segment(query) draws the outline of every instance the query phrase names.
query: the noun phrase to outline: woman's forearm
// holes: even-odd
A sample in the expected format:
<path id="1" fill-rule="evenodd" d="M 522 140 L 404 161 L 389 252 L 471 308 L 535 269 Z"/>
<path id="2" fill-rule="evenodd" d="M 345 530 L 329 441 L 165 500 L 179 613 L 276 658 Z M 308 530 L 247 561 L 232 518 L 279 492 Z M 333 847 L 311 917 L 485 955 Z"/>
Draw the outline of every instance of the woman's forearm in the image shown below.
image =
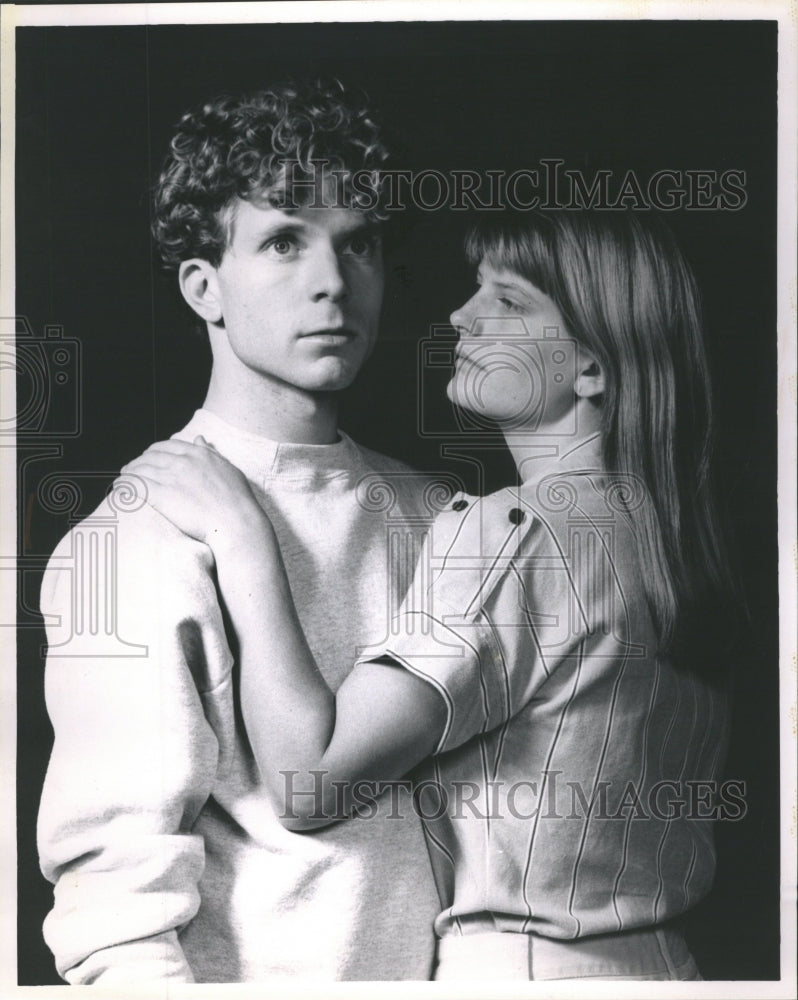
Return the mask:
<path id="1" fill-rule="evenodd" d="M 242 528 L 226 527 L 223 538 L 210 540 L 216 559 L 219 588 L 238 641 L 243 716 L 250 743 L 265 786 L 284 826 L 295 830 L 313 829 L 347 817 L 363 783 L 399 779 L 435 749 L 446 722 L 446 707 L 433 685 L 390 661 L 355 667 L 335 694 L 328 687 L 307 644 L 297 613 L 277 542 L 267 517 L 259 510 L 240 519 Z"/>
<path id="2" fill-rule="evenodd" d="M 302 802 L 301 828 L 323 825 L 347 814 L 354 783 L 399 778 L 433 750 L 447 720 L 443 700 L 431 685 L 390 661 L 354 667 L 333 696 L 308 646 L 298 618 L 273 527 L 242 473 L 199 437 L 193 444 L 177 441 L 157 443 L 125 469 L 145 480 L 149 503 L 187 535 L 209 545 L 215 555 L 220 596 L 238 640 L 242 715 L 265 787 L 288 826 L 294 822 L 286 805 Z"/>
<path id="3" fill-rule="evenodd" d="M 335 697 L 327 685 L 308 646 L 297 615 L 284 565 L 270 525 L 263 520 L 246 519 L 246 533 L 231 533 L 214 547 L 220 592 L 237 638 L 241 678 L 241 704 L 247 733 L 263 779 L 276 804 L 282 804 L 286 785 L 285 772 L 298 772 L 302 775 L 322 767 L 335 726 Z"/>

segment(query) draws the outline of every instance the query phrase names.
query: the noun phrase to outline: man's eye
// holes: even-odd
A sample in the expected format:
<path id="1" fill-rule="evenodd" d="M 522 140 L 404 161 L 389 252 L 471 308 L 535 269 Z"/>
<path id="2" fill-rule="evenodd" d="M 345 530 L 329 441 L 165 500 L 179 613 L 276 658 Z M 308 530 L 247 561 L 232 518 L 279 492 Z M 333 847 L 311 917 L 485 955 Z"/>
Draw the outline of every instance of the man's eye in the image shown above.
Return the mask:
<path id="1" fill-rule="evenodd" d="M 379 244 L 379 238 L 375 236 L 370 237 L 366 236 L 357 236 L 348 241 L 345 247 L 345 252 L 356 257 L 371 257 L 376 251 Z"/>
<path id="2" fill-rule="evenodd" d="M 297 245 L 295 241 L 288 237 L 275 237 L 266 242 L 263 249 L 279 257 L 288 257 L 295 253 L 297 249 Z"/>

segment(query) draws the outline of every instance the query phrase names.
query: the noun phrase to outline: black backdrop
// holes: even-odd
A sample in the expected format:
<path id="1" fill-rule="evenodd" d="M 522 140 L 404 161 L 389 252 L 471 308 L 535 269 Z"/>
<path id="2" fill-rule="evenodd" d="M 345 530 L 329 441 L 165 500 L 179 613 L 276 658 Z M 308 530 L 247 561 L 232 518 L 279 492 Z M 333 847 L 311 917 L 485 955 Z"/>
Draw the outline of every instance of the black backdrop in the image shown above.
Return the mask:
<path id="1" fill-rule="evenodd" d="M 661 169 L 745 170 L 747 203 L 738 211 L 679 211 L 669 214 L 702 287 L 716 394 L 721 472 L 752 621 L 735 663 L 736 709 L 727 776 L 745 781 L 748 812 L 743 820 L 718 824 L 719 872 L 713 893 L 693 912 L 688 935 L 706 978 L 778 978 L 778 719 L 776 535 L 776 26 L 774 22 L 515 22 L 216 26 L 29 28 L 17 29 L 17 315 L 23 349 L 18 373 L 19 539 L 20 576 L 18 700 L 19 983 L 59 982 L 40 932 L 52 892 L 37 870 L 35 816 L 52 736 L 43 705 L 43 634 L 35 609 L 43 562 L 71 521 L 93 509 L 121 463 L 180 427 L 201 400 L 208 372 L 208 352 L 152 260 L 148 231 L 148 192 L 181 111 L 216 93 L 254 89 L 286 75 L 333 74 L 368 90 L 416 170 L 510 170 L 556 156 L 589 177 L 599 167 L 646 176 Z M 417 421 L 417 343 L 463 299 L 471 283 L 460 254 L 462 216 L 442 210 L 410 215 L 388 257 L 388 287 L 381 345 L 344 404 L 342 425 L 361 442 L 429 469 L 442 468 L 441 443 L 457 436 L 440 380 L 424 387 L 426 411 L 444 436 L 420 436 Z M 481 451 L 486 481 L 474 483 L 469 465 L 447 460 L 472 489 L 502 485 L 511 467 L 500 448 Z M 45 488 L 56 473 L 80 486 L 66 501 Z"/>

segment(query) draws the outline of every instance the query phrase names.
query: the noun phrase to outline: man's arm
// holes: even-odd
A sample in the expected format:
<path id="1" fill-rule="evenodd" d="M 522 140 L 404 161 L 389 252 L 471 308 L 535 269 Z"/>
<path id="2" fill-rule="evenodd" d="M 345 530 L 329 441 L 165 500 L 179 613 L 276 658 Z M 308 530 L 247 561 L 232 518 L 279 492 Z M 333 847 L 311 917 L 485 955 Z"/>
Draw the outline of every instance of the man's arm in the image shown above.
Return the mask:
<path id="1" fill-rule="evenodd" d="M 116 593 L 110 585 L 99 596 L 87 592 L 74 556 L 80 544 L 90 554 L 92 528 L 80 525 L 62 542 L 44 578 L 41 607 L 48 625 L 47 706 L 56 736 L 42 797 L 38 833 L 42 871 L 55 886 L 54 907 L 45 922 L 45 937 L 54 954 L 59 973 L 71 983 L 135 983 L 167 978 L 189 982 L 194 980 L 178 940 L 178 930 L 193 917 L 199 906 L 198 882 L 204 865 L 204 843 L 190 830 L 215 781 L 219 745 L 207 722 L 190 667 L 203 626 L 192 630 L 193 654 L 179 620 L 175 592 L 182 590 L 170 538 L 136 531 L 134 525 L 158 519 L 150 509 L 121 515 L 116 550 Z M 114 602 L 118 611 L 117 635 L 132 645 L 117 651 L 136 655 L 108 655 L 107 636 L 91 622 L 95 597 Z"/>

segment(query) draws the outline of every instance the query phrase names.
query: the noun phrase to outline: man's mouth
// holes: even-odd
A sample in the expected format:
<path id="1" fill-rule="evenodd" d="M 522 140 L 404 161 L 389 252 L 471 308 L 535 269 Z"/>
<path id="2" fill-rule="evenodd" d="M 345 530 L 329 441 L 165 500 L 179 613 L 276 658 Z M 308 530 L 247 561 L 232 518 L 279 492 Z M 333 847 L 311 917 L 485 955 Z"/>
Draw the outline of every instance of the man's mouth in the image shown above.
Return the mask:
<path id="1" fill-rule="evenodd" d="M 339 346 L 348 343 L 358 336 L 355 331 L 347 327 L 331 327 L 307 332 L 301 335 L 301 339 L 314 341 L 334 346 Z"/>

